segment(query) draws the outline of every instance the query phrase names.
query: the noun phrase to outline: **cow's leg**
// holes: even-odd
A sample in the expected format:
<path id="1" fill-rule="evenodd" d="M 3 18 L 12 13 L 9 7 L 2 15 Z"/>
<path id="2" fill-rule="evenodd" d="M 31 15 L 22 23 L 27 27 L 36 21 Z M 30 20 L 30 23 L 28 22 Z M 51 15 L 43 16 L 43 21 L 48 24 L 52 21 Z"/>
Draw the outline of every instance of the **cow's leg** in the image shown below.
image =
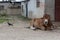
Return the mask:
<path id="1" fill-rule="evenodd" d="M 34 26 L 30 26 L 30 29 L 35 30 L 36 28 Z"/>
<path id="2" fill-rule="evenodd" d="M 43 26 L 39 27 L 42 29 L 40 30 L 45 30 L 45 27 Z"/>
<path id="3" fill-rule="evenodd" d="M 30 23 L 30 29 L 35 30 L 36 28 L 34 26 L 34 22 L 33 19 Z"/>
<path id="4" fill-rule="evenodd" d="M 45 30 L 45 27 L 42 25 L 41 25 L 37 27 L 38 29 Z"/>

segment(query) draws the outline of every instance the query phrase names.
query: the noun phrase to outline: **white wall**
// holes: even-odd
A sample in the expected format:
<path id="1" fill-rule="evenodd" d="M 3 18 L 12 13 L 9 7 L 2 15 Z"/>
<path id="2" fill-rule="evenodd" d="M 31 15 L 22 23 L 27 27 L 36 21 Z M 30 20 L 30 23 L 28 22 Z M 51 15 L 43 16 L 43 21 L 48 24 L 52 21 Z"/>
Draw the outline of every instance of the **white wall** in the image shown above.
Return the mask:
<path id="1" fill-rule="evenodd" d="M 40 0 L 40 7 L 38 9 L 36 5 L 36 0 L 30 0 L 28 4 L 28 9 L 29 15 L 28 13 L 30 19 L 31 18 L 40 18 L 44 15 L 45 7 L 44 9 L 45 5 L 45 0 Z"/>
<path id="2" fill-rule="evenodd" d="M 55 7 L 54 9 L 55 5 L 55 0 L 45 0 L 45 5 L 46 3 L 45 9 L 46 7 L 45 12 L 49 14 L 50 14 L 51 18 L 51 20 L 54 20 L 54 13 L 55 9 L 54 11 Z"/>
<path id="3" fill-rule="evenodd" d="M 23 12 L 20 14 L 26 17 L 26 5 L 23 1 L 21 4 L 21 12 L 22 10 L 22 4 L 23 6 Z"/>
<path id="4" fill-rule="evenodd" d="M 30 0 L 28 3 L 28 17 L 31 18 L 35 17 L 37 15 L 33 13 L 36 13 L 36 0 Z"/>
<path id="5" fill-rule="evenodd" d="M 54 15 L 55 7 L 54 9 L 55 5 L 55 0 L 40 0 L 40 7 L 38 9 L 36 6 L 36 0 L 30 0 L 29 3 L 28 7 L 29 15 L 30 18 L 40 18 L 45 14 L 43 13 L 47 13 L 50 14 L 51 18 L 51 20 L 56 20 L 54 19 Z"/>
<path id="6" fill-rule="evenodd" d="M 40 7 L 38 9 L 36 6 L 36 14 L 38 18 L 39 18 L 43 17 L 45 9 L 45 0 L 40 0 Z"/>

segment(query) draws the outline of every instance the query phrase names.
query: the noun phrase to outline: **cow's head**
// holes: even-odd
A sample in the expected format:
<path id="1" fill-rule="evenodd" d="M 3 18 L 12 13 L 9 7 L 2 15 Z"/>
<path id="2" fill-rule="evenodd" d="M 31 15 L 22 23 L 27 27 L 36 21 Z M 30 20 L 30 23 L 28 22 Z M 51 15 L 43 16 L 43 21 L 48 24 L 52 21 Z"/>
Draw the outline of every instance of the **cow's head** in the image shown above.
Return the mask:
<path id="1" fill-rule="evenodd" d="M 50 18 L 50 15 L 46 14 L 45 13 L 43 17 L 44 21 L 44 25 L 46 25 L 47 26 L 49 22 Z"/>

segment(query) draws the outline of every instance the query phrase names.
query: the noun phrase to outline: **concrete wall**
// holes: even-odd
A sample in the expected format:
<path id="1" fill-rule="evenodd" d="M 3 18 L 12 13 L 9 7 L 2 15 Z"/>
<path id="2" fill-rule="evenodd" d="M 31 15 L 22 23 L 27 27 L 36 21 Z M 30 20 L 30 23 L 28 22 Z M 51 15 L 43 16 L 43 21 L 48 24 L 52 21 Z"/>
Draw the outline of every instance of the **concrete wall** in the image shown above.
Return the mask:
<path id="1" fill-rule="evenodd" d="M 15 15 L 20 14 L 21 14 L 21 9 L 11 9 L 8 7 L 12 5 L 9 3 L 0 3 L 0 5 L 4 5 L 4 10 L 2 10 L 2 14 L 4 12 L 10 15 L 11 14 Z M 18 3 L 18 5 L 19 5 L 19 4 Z"/>
<path id="2" fill-rule="evenodd" d="M 16 15 L 20 15 L 21 14 L 21 10 L 19 9 L 6 9 L 8 10 L 7 13 L 7 14 Z"/>
<path id="3" fill-rule="evenodd" d="M 34 14 L 36 13 L 36 0 L 30 0 L 28 3 L 28 16 L 29 18 L 33 18 L 38 15 Z"/>
<path id="4" fill-rule="evenodd" d="M 28 18 L 30 18 L 34 17 L 34 13 L 37 13 L 36 12 L 36 0 L 30 0 L 28 3 Z M 23 4 L 23 10 L 22 15 L 26 17 L 26 3 L 22 2 L 21 5 L 22 6 Z M 21 8 L 22 8 L 22 7 L 21 6 Z M 35 15 L 36 15 L 37 14 L 35 14 Z"/>
<path id="5" fill-rule="evenodd" d="M 54 11 L 55 7 L 54 9 L 55 5 L 55 0 L 45 0 L 45 12 L 49 14 L 50 14 L 51 18 L 51 20 L 54 20 L 54 13 L 55 9 Z"/>
<path id="6" fill-rule="evenodd" d="M 21 8 L 15 8 L 11 9 L 13 8 L 8 8 L 12 6 L 13 6 L 12 4 L 9 4 L 7 9 L 7 14 L 17 15 L 21 14 Z M 14 5 L 15 6 L 17 7 L 18 5 L 21 6 L 19 5 L 21 4 L 18 4 Z"/>
<path id="7" fill-rule="evenodd" d="M 23 1 L 21 4 L 21 11 L 22 11 L 21 14 L 22 15 L 26 17 L 26 5 Z M 23 8 L 22 7 L 23 4 Z M 23 12 L 22 10 L 23 9 Z"/>
<path id="8" fill-rule="evenodd" d="M 4 5 L 4 9 L 7 9 L 9 4 L 10 3 L 0 3 L 0 5 Z"/>
<path id="9" fill-rule="evenodd" d="M 34 13 L 38 16 L 36 17 L 39 18 L 43 17 L 45 9 L 45 0 L 40 0 L 40 7 L 38 9 L 36 6 L 36 13 Z"/>
<path id="10" fill-rule="evenodd" d="M 28 7 L 29 15 L 30 18 L 40 18 L 45 14 L 43 13 L 47 13 L 51 16 L 51 20 L 54 20 L 54 13 L 55 9 L 54 11 L 55 7 L 54 9 L 55 4 L 55 0 L 40 0 L 40 7 L 38 9 L 36 6 L 36 0 L 30 0 L 29 3 Z"/>
<path id="11" fill-rule="evenodd" d="M 0 5 L 4 5 L 4 10 L 1 10 L 0 13 L 7 13 L 7 9 L 9 4 L 7 3 L 0 3 Z"/>
<path id="12" fill-rule="evenodd" d="M 45 5 L 45 0 L 40 0 L 40 7 L 38 8 L 36 4 L 36 0 L 30 0 L 28 4 L 28 14 L 29 18 L 40 18 L 44 15 L 45 7 L 44 9 Z"/>

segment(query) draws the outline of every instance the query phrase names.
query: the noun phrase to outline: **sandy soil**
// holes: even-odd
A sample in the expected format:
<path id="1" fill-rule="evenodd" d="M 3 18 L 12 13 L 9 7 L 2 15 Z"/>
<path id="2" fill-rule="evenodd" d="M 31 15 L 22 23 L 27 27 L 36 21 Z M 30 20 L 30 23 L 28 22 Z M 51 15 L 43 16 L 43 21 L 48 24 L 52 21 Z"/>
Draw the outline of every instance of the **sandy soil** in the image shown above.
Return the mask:
<path id="1" fill-rule="evenodd" d="M 46 31 L 38 30 L 34 31 L 30 29 L 24 28 L 29 26 L 29 24 L 30 23 L 26 22 L 20 20 L 16 22 L 15 21 L 14 26 L 8 26 L 6 22 L 5 22 L 2 24 L 0 24 L 0 40 L 60 40 L 60 29 L 55 29 L 51 31 Z M 55 23 L 56 25 L 60 24 L 60 23 Z"/>

